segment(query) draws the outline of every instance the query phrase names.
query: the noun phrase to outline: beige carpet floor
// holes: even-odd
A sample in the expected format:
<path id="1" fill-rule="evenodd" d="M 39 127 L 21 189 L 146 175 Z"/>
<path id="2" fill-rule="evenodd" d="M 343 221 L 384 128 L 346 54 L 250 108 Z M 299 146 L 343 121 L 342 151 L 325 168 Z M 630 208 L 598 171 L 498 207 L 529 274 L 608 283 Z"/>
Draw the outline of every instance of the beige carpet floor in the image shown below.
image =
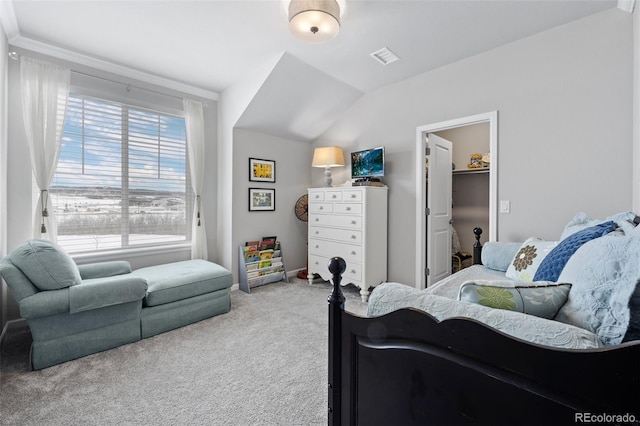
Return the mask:
<path id="1" fill-rule="evenodd" d="M 293 279 L 291 283 L 275 283 L 252 289 L 252 294 L 232 291 L 232 309 L 228 313 L 130 344 L 38 371 L 28 371 L 29 328 L 6 334 L 0 353 L 0 425 L 298 425 L 327 424 L 327 298 L 331 292 L 329 283 L 319 282 L 311 286 L 305 281 Z M 354 286 L 345 286 L 343 290 L 347 299 L 346 310 L 363 315 L 367 309 Z"/>

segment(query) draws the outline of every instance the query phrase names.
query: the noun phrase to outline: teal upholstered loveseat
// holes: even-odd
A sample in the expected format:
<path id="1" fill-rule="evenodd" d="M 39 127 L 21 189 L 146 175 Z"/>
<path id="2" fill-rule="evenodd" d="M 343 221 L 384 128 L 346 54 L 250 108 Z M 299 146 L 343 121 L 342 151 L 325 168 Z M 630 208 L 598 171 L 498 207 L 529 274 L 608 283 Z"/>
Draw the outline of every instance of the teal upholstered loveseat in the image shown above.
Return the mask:
<path id="1" fill-rule="evenodd" d="M 217 264 L 201 260 L 184 261 L 132 270 L 127 261 L 113 261 L 78 266 L 58 245 L 42 240 L 32 240 L 21 245 L 0 261 L 0 273 L 19 305 L 21 316 L 28 322 L 32 336 L 31 361 L 33 369 L 39 369 L 132 342 L 229 311 L 232 276 L 230 272 Z"/>

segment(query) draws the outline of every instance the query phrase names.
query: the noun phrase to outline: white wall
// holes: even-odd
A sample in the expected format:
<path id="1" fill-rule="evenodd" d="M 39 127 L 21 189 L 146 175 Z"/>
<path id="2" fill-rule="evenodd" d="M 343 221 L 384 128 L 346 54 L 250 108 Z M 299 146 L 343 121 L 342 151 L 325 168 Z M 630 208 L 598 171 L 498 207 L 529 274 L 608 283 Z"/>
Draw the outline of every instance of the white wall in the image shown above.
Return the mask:
<path id="1" fill-rule="evenodd" d="M 385 145 L 388 170 L 385 180 L 389 187 L 389 222 L 388 279 L 413 285 L 415 269 L 413 249 L 415 245 L 415 131 L 418 126 L 496 110 L 499 114 L 498 144 L 499 148 L 498 199 L 511 201 L 511 213 L 498 216 L 498 240 L 520 241 L 531 235 L 557 239 L 565 223 L 578 211 L 584 211 L 594 217 L 604 217 L 613 213 L 631 209 L 632 163 L 632 130 L 632 16 L 616 8 L 417 76 L 366 95 L 340 120 L 315 142 L 316 146 L 337 143 L 347 151 Z M 344 181 L 349 175 L 348 168 L 334 170 L 334 181 Z M 312 180 L 320 179 L 319 172 L 313 172 Z"/>
<path id="2" fill-rule="evenodd" d="M 7 255 L 7 230 L 8 226 L 7 217 L 7 183 L 8 177 L 7 172 L 8 154 L 7 147 L 8 143 L 7 132 L 7 91 L 8 49 L 7 38 L 4 30 L 0 24 L 0 257 Z M 4 328 L 7 318 L 7 304 L 6 302 L 8 293 L 6 285 L 4 281 L 0 280 L 0 333 Z"/>
<path id="3" fill-rule="evenodd" d="M 237 254 L 238 247 L 248 241 L 259 239 L 263 236 L 276 235 L 282 244 L 284 265 L 288 272 L 306 267 L 307 241 L 307 223 L 297 219 L 294 213 L 294 205 L 298 198 L 306 193 L 309 183 L 312 155 L 310 143 L 285 139 L 244 129 L 234 129 L 233 156 L 233 234 L 234 248 Z M 275 211 L 248 212 L 248 188 L 258 188 L 275 189 L 276 199 Z M 276 161 L 276 183 L 270 183 L 249 181 L 249 157 Z M 232 270 L 237 281 L 238 256 L 234 254 Z"/>
<path id="4" fill-rule="evenodd" d="M 218 253 L 218 263 L 233 272 L 237 282 L 237 264 L 235 242 L 233 235 L 234 213 L 234 172 L 233 168 L 234 160 L 234 127 L 267 77 L 279 60 L 281 55 L 271 61 L 256 69 L 244 80 L 224 90 L 220 95 L 217 121 L 218 125 L 218 142 L 216 163 L 217 167 L 216 181 L 218 202 L 216 236 L 215 246 Z"/>

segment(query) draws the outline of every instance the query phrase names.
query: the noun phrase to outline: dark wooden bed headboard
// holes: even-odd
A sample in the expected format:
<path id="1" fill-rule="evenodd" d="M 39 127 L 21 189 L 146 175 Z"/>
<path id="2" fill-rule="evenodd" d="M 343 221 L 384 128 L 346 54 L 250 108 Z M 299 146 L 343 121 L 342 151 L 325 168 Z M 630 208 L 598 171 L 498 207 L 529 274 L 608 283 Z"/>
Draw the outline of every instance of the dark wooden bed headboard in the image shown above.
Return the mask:
<path id="1" fill-rule="evenodd" d="M 610 348 L 587 350 L 565 350 L 546 347 L 516 339 L 471 319 L 455 318 L 439 322 L 424 312 L 413 309 L 402 309 L 377 318 L 362 318 L 344 311 L 345 300 L 340 288 L 341 277 L 346 265 L 342 258 L 333 258 L 329 266 L 333 279 L 333 289 L 329 298 L 329 342 L 328 419 L 330 425 L 350 424 L 375 425 L 456 425 L 460 424 L 521 425 L 580 424 L 596 418 L 612 420 L 611 424 L 624 423 L 624 419 L 640 422 L 640 341 L 630 342 Z"/>

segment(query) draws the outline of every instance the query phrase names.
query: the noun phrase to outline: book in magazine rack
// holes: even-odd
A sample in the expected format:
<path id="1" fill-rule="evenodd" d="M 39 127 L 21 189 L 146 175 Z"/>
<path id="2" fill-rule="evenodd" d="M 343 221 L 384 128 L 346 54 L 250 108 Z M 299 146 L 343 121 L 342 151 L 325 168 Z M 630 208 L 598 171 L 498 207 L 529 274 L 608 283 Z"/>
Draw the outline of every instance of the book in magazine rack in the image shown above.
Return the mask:
<path id="1" fill-rule="evenodd" d="M 250 241 L 239 247 L 239 259 L 238 263 L 239 271 L 239 289 L 249 294 L 252 288 L 278 281 L 282 281 L 289 282 L 283 261 L 281 245 L 275 237 L 263 237 L 261 241 Z"/>
<path id="2" fill-rule="evenodd" d="M 333 257 L 328 265 L 333 277 L 333 289 L 329 299 L 328 419 L 330 425 L 456 425 L 467 424 L 502 425 L 539 425 L 592 423 L 607 424 L 637 424 L 640 420 L 640 341 L 629 342 L 612 347 L 586 350 L 569 350 L 543 346 L 517 339 L 472 319 L 452 318 L 439 322 L 425 312 L 411 308 L 398 310 L 377 318 L 365 318 L 353 315 L 344 310 L 344 297 L 340 288 L 341 277 L 346 265 L 342 258 Z"/>

